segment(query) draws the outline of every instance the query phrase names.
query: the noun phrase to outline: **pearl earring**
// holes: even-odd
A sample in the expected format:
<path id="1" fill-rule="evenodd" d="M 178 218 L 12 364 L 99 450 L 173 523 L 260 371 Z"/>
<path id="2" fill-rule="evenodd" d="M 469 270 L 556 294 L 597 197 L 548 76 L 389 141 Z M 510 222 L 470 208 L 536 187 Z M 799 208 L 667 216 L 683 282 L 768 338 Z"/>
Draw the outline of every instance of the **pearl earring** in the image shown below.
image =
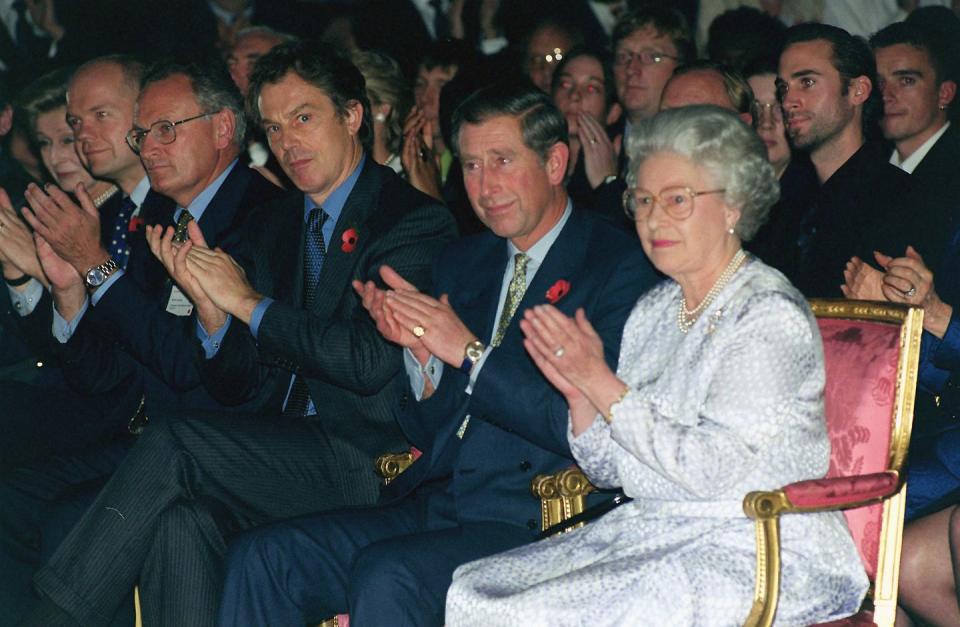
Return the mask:
<path id="1" fill-rule="evenodd" d="M 386 117 L 385 113 L 379 112 L 374 115 L 374 120 L 381 123 L 386 121 Z"/>
<path id="2" fill-rule="evenodd" d="M 733 227 L 731 227 L 728 229 L 728 233 L 731 235 L 734 235 L 735 233 L 735 231 Z"/>

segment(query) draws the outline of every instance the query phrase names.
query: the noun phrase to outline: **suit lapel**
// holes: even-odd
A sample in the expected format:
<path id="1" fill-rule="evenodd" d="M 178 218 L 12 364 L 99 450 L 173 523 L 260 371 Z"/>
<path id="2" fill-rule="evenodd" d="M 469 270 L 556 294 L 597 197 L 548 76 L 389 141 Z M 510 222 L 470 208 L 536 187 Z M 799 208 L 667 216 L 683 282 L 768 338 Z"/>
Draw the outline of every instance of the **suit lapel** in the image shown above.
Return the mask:
<path id="1" fill-rule="evenodd" d="M 483 272 L 465 273 L 458 288 L 456 311 L 461 320 L 486 344 L 492 337 L 503 277 L 507 264 L 508 250 L 506 240 L 498 237 L 490 237 L 490 245 L 484 247 L 476 259 L 477 263 L 472 267 L 487 269 Z"/>
<path id="2" fill-rule="evenodd" d="M 513 342 L 520 342 L 519 322 L 525 310 L 536 305 L 548 303 L 547 292 L 558 280 L 566 280 L 572 284 L 579 268 L 583 265 L 587 250 L 586 243 L 590 237 L 591 225 L 583 217 L 582 210 L 574 209 L 567 222 L 548 252 L 541 266 L 538 270 L 532 282 L 527 288 L 521 301 L 503 337 L 502 344 Z"/>
<path id="3" fill-rule="evenodd" d="M 264 265 L 269 269 L 265 276 L 259 276 L 260 285 L 271 285 L 270 295 L 274 298 L 295 306 L 300 306 L 302 302 L 302 262 L 304 229 L 302 193 L 290 193 L 282 198 L 275 214 L 270 214 L 269 225 L 254 224 L 252 228 L 270 228 L 269 235 L 263 240 L 271 243 L 269 250 L 265 251 L 268 257 Z M 256 254 L 261 251 L 252 251 Z"/>
<path id="4" fill-rule="evenodd" d="M 209 203 L 198 221 L 199 226 L 207 242 L 220 242 L 225 231 L 233 224 L 236 212 L 244 195 L 251 176 L 250 169 L 237 162 Z"/>

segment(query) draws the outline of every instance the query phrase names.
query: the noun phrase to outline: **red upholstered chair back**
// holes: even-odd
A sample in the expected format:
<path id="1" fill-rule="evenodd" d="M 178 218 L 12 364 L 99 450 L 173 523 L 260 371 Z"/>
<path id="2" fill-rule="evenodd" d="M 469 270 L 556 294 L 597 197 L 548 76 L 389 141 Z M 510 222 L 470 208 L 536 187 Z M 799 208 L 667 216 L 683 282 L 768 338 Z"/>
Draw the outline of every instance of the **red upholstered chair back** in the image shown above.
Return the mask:
<path id="1" fill-rule="evenodd" d="M 825 411 L 832 450 L 828 477 L 855 476 L 886 471 L 901 472 L 905 460 L 911 432 L 922 321 L 922 311 L 886 304 L 863 301 L 812 299 L 810 304 L 817 318 L 822 338 L 826 370 Z M 895 496 L 880 503 L 844 510 L 847 523 L 873 585 L 874 617 L 876 624 L 892 624 L 895 613 L 904 504 L 906 492 L 905 485 Z"/>
<path id="2" fill-rule="evenodd" d="M 900 350 L 900 325 L 869 321 L 827 318 L 820 318 L 818 322 L 823 340 L 826 373 L 825 406 L 829 436 L 832 448 L 828 477 L 859 475 L 883 471 L 890 468 L 890 445 L 895 416 L 894 407 L 897 372 Z M 879 503 L 845 511 L 846 518 L 870 579 L 875 577 L 883 505 Z"/>
<path id="3" fill-rule="evenodd" d="M 871 600 L 856 615 L 822 625 L 834 627 L 861 625 L 893 627 L 896 619 L 898 577 L 906 485 L 900 480 L 911 431 L 923 315 L 923 310 L 878 302 L 814 299 L 809 302 L 822 336 L 826 371 L 825 406 L 827 428 L 831 446 L 831 459 L 827 477 L 795 482 L 776 490 L 749 492 L 744 499 L 744 513 L 756 523 L 757 575 L 753 606 L 744 624 L 750 627 L 770 627 L 774 622 L 780 589 L 780 551 L 779 524 L 781 516 L 827 511 L 843 511 L 850 531 L 872 585 Z"/>

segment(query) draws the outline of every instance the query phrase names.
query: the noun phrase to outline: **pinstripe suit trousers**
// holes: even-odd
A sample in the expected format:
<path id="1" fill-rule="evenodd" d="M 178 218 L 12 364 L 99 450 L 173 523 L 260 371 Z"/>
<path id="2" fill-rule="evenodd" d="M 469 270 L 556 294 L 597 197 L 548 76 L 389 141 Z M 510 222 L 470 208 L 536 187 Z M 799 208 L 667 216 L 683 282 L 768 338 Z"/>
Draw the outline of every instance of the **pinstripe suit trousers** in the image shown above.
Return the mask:
<path id="1" fill-rule="evenodd" d="M 213 625 L 221 595 L 224 548 L 230 534 L 268 521 L 346 506 L 373 503 L 379 486 L 370 461 L 359 454 L 353 460 L 335 458 L 320 426 L 307 420 L 173 419 L 150 425 L 86 513 L 35 578 L 38 589 L 84 625 L 106 625 L 131 588 L 140 582 L 145 623 L 152 625 Z"/>

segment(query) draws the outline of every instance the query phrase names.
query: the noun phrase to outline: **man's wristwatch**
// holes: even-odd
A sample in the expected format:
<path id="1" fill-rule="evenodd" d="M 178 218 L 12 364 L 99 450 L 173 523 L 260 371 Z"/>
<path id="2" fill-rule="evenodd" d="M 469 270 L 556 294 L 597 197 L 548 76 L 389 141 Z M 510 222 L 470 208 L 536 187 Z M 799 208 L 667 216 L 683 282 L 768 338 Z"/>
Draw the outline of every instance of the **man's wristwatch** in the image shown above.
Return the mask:
<path id="1" fill-rule="evenodd" d="M 118 270 L 119 266 L 114 259 L 108 258 L 106 261 L 87 270 L 84 275 L 85 286 L 90 290 L 94 290 L 102 285 L 108 277 Z"/>
<path id="2" fill-rule="evenodd" d="M 486 347 L 480 340 L 474 340 L 466 344 L 465 349 L 465 356 L 460 368 L 461 371 L 468 375 L 470 374 L 473 367 L 481 357 Z"/>

